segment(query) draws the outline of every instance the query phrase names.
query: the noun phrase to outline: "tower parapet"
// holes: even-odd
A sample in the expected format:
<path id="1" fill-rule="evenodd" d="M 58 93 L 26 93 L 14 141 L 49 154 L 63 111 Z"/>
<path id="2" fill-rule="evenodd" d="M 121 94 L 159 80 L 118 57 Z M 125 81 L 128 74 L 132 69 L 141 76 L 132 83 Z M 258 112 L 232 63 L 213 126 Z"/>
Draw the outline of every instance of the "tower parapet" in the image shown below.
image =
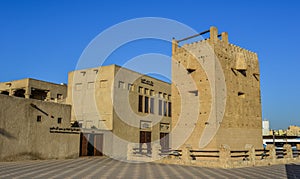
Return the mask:
<path id="1" fill-rule="evenodd" d="M 261 111 L 259 67 L 257 54 L 236 45 L 229 43 L 228 32 L 223 32 L 219 34 L 217 27 L 211 27 L 210 29 L 195 35 L 179 40 L 173 39 L 172 58 L 172 99 L 173 111 L 172 111 L 174 131 L 175 139 L 184 141 L 184 145 L 189 145 L 193 148 L 200 148 L 213 149 L 217 148 L 221 145 L 228 145 L 233 149 L 244 149 L 246 144 L 251 144 L 257 148 L 261 148 L 262 141 L 261 132 Z M 179 43 L 192 38 L 206 33 L 210 33 L 209 38 L 195 42 L 179 46 Z M 181 138 L 175 131 L 187 131 L 191 131 L 188 137 Z M 175 148 L 180 146 L 174 139 L 173 143 Z M 198 111 L 195 117 L 195 110 Z M 193 126 L 192 128 L 186 126 Z"/>

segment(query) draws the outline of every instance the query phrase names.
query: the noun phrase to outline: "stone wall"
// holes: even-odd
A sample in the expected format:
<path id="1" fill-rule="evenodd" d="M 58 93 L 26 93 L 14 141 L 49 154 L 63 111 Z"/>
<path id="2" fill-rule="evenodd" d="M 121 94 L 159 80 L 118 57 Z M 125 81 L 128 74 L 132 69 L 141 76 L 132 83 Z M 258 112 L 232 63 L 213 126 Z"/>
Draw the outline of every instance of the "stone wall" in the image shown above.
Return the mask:
<path id="1" fill-rule="evenodd" d="M 219 147 L 223 144 L 229 146 L 233 149 L 242 149 L 247 145 L 252 145 L 256 148 L 262 148 L 262 127 L 260 89 L 260 79 L 258 59 L 257 54 L 229 43 L 227 33 L 221 33 L 219 36 L 216 27 L 210 27 L 210 38 L 195 42 L 178 46 L 178 41 L 173 40 L 172 55 L 172 98 L 173 106 L 172 111 L 173 139 L 173 148 L 180 148 L 184 145 L 190 145 L 194 148 L 207 149 L 215 149 Z"/>
<path id="2" fill-rule="evenodd" d="M 38 159 L 74 158 L 79 156 L 79 134 L 57 133 L 50 133 L 50 127 L 56 127 L 63 128 L 70 127 L 70 118 L 71 106 L 68 105 L 31 99 L 27 99 L 2 95 L 0 95 L 0 160 Z M 61 123 L 57 122 L 61 119 Z"/>

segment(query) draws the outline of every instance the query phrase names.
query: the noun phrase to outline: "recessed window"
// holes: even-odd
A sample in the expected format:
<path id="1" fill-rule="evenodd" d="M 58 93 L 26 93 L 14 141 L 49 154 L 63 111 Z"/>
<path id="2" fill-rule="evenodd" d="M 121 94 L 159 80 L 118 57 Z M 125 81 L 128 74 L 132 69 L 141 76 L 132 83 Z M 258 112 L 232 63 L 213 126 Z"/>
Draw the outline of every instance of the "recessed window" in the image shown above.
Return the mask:
<path id="1" fill-rule="evenodd" d="M 149 112 L 149 97 L 145 96 L 145 103 L 144 108 L 144 112 L 147 113 Z"/>
<path id="2" fill-rule="evenodd" d="M 153 114 L 154 114 L 154 98 L 151 98 L 150 101 L 150 113 Z"/>
<path id="3" fill-rule="evenodd" d="M 144 93 L 145 95 L 149 95 L 149 89 L 147 88 L 145 88 Z"/>
<path id="4" fill-rule="evenodd" d="M 9 92 L 7 91 L 1 91 L 0 95 L 1 94 L 6 95 L 9 95 Z"/>
<path id="5" fill-rule="evenodd" d="M 163 97 L 162 91 L 161 93 L 160 91 L 158 97 L 161 98 Z"/>
<path id="6" fill-rule="evenodd" d="M 247 77 L 247 75 L 246 70 L 236 70 L 239 72 L 244 76 Z"/>
<path id="7" fill-rule="evenodd" d="M 198 90 L 192 90 L 194 91 L 189 91 L 189 93 L 195 95 L 193 96 L 198 96 Z"/>
<path id="8" fill-rule="evenodd" d="M 188 68 L 187 70 L 188 74 L 189 74 L 195 71 L 195 69 Z"/>
<path id="9" fill-rule="evenodd" d="M 167 116 L 167 103 L 168 102 L 164 101 L 164 106 L 163 104 L 164 110 L 164 116 Z"/>
<path id="10" fill-rule="evenodd" d="M 258 73 L 254 73 L 253 75 L 258 82 L 259 80 L 259 74 Z"/>
<path id="11" fill-rule="evenodd" d="M 171 109 L 171 102 L 168 102 L 168 117 L 171 117 L 172 110 Z"/>
<path id="12" fill-rule="evenodd" d="M 90 89 L 94 89 L 94 85 L 95 87 L 94 82 L 88 82 L 87 88 Z"/>
<path id="13" fill-rule="evenodd" d="M 138 91 L 139 93 L 143 93 L 143 87 L 139 86 Z"/>
<path id="14" fill-rule="evenodd" d="M 243 92 L 238 92 L 238 96 L 241 98 L 245 98 L 245 93 Z"/>
<path id="15" fill-rule="evenodd" d="M 155 95 L 154 90 L 150 90 L 150 96 L 154 96 Z"/>
<path id="16" fill-rule="evenodd" d="M 166 93 L 164 93 L 163 96 L 164 99 L 168 99 L 168 97 Z"/>
<path id="17" fill-rule="evenodd" d="M 138 102 L 138 112 L 143 112 L 143 96 L 141 95 L 139 95 Z"/>
<path id="18" fill-rule="evenodd" d="M 124 89 L 125 87 L 125 83 L 123 81 L 119 81 L 118 88 Z"/>
<path id="19" fill-rule="evenodd" d="M 162 100 L 159 100 L 158 111 L 159 111 L 159 115 L 162 115 Z"/>
<path id="20" fill-rule="evenodd" d="M 78 91 L 82 90 L 82 83 L 76 83 L 75 86 L 75 90 Z"/>
<path id="21" fill-rule="evenodd" d="M 37 122 L 41 122 L 42 118 L 42 116 L 38 115 L 37 118 Z"/>
<path id="22" fill-rule="evenodd" d="M 134 91 L 134 85 L 132 84 L 128 84 L 128 90 L 130 91 Z"/>
<path id="23" fill-rule="evenodd" d="M 63 95 L 61 94 L 57 94 L 57 99 L 59 100 L 63 99 Z"/>
<path id="24" fill-rule="evenodd" d="M 106 80 L 101 80 L 100 83 L 100 88 L 107 88 L 108 86 L 108 81 Z"/>
<path id="25" fill-rule="evenodd" d="M 62 118 L 58 118 L 57 121 L 58 124 L 61 124 L 62 122 Z"/>
<path id="26" fill-rule="evenodd" d="M 81 72 L 80 72 L 82 76 L 85 76 L 87 74 L 85 73 L 87 72 L 83 71 Z"/>

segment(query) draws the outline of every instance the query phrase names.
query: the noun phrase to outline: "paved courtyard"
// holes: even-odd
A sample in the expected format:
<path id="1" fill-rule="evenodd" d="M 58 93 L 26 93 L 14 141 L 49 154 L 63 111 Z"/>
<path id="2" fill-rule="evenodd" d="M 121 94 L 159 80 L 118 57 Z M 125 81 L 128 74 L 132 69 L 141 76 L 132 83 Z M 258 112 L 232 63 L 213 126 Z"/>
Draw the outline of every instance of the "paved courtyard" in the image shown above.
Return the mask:
<path id="1" fill-rule="evenodd" d="M 43 160 L 12 162 L 0 162 L 0 178 L 131 178 L 173 178 L 171 179 L 180 178 L 300 178 L 300 164 L 278 165 L 259 167 L 253 167 L 233 169 L 219 169 L 200 167 L 173 165 L 150 163 L 130 163 L 122 162 L 104 157 L 89 157 L 83 158 L 63 160 Z"/>

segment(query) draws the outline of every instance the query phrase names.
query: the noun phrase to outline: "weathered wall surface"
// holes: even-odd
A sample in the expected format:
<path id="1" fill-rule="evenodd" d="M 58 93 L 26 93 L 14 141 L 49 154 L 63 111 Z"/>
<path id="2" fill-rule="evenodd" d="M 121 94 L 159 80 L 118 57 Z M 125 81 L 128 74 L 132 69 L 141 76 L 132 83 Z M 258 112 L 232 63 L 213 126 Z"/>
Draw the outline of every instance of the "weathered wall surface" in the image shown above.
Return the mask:
<path id="1" fill-rule="evenodd" d="M 262 127 L 260 93 L 260 84 L 258 59 L 257 54 L 228 43 L 228 34 L 223 32 L 219 40 L 218 33 L 216 28 L 212 27 L 210 30 L 210 38 L 205 40 L 184 45 L 180 48 L 175 40 L 173 43 L 172 82 L 172 90 L 173 112 L 172 125 L 182 131 L 191 132 L 189 136 L 178 135 L 185 144 L 196 148 L 216 149 L 222 144 L 229 145 L 231 149 L 244 149 L 247 144 L 254 145 L 255 148 L 262 148 L 262 142 L 261 129 Z M 175 147 L 183 147 L 182 143 Z M 177 138 L 172 141 L 176 142 Z"/>
<path id="2" fill-rule="evenodd" d="M 27 79 L 16 80 L 8 82 L 1 82 L 0 85 L 0 91 L 1 93 L 6 92 L 8 92 L 10 96 L 14 96 L 14 92 L 17 90 L 21 89 L 25 90 L 24 98 L 32 98 L 31 96 L 32 92 L 36 89 L 47 92 L 47 96 L 45 100 L 47 101 L 64 102 L 66 101 L 64 100 L 67 96 L 67 86 L 64 84 L 57 84 L 43 81 L 29 78 L 25 78 Z"/>
<path id="3" fill-rule="evenodd" d="M 151 143 L 160 143 L 160 133 L 171 133 L 171 117 L 168 115 L 164 115 L 163 102 L 171 102 L 171 91 L 170 84 L 139 73 L 134 72 L 125 68 L 116 67 L 113 92 L 114 110 L 113 124 L 114 144 L 113 150 L 115 155 L 127 156 L 127 147 L 128 143 L 140 143 L 140 131 L 151 132 Z M 143 101 L 141 106 L 143 110 L 139 112 L 139 96 L 142 96 Z M 162 114 L 159 114 L 159 100 L 162 100 Z M 148 124 L 150 128 L 142 128 L 144 123 Z M 169 129 L 164 129 L 161 124 L 169 126 Z M 146 97 L 149 99 L 147 107 L 145 101 Z M 150 105 L 150 100 L 153 100 L 153 106 Z M 144 111 L 148 108 L 148 112 Z"/>
<path id="4" fill-rule="evenodd" d="M 41 101 L 37 100 L 20 98 L 1 95 L 0 96 L 0 160 L 16 160 L 24 158 L 37 158 L 41 159 L 60 158 L 73 158 L 79 156 L 79 134 L 50 133 L 49 128 L 52 127 L 58 127 L 62 128 L 69 127 L 70 123 L 70 118 L 71 106 L 69 105 Z M 38 116 L 40 116 L 41 122 L 37 121 Z M 61 118 L 61 123 L 58 123 L 58 118 Z"/>
<path id="5" fill-rule="evenodd" d="M 171 126 L 171 116 L 163 114 L 163 108 L 161 114 L 159 114 L 159 99 L 162 103 L 161 109 L 164 107 L 163 101 L 167 105 L 171 102 L 171 91 L 170 84 L 130 70 L 114 65 L 99 67 L 74 71 L 69 73 L 68 82 L 68 94 L 67 103 L 72 105 L 72 120 L 78 120 L 82 125 L 82 131 L 90 133 L 91 132 L 104 134 L 103 150 L 105 155 L 111 155 L 122 158 L 127 156 L 127 145 L 129 142 L 136 143 L 140 143 L 140 131 L 144 131 L 151 132 L 151 141 L 159 142 L 160 138 L 160 133 L 169 133 Z M 142 111 L 138 111 L 139 105 L 139 96 L 142 96 Z M 151 127 L 142 129 L 141 126 L 144 122 Z M 166 126 L 170 126 L 167 130 L 161 127 L 161 122 Z M 153 106 L 149 105 L 151 100 L 153 101 Z M 147 106 L 145 100 L 148 99 Z M 168 108 L 166 105 L 166 111 Z M 146 107 L 148 111 L 145 111 Z"/>

